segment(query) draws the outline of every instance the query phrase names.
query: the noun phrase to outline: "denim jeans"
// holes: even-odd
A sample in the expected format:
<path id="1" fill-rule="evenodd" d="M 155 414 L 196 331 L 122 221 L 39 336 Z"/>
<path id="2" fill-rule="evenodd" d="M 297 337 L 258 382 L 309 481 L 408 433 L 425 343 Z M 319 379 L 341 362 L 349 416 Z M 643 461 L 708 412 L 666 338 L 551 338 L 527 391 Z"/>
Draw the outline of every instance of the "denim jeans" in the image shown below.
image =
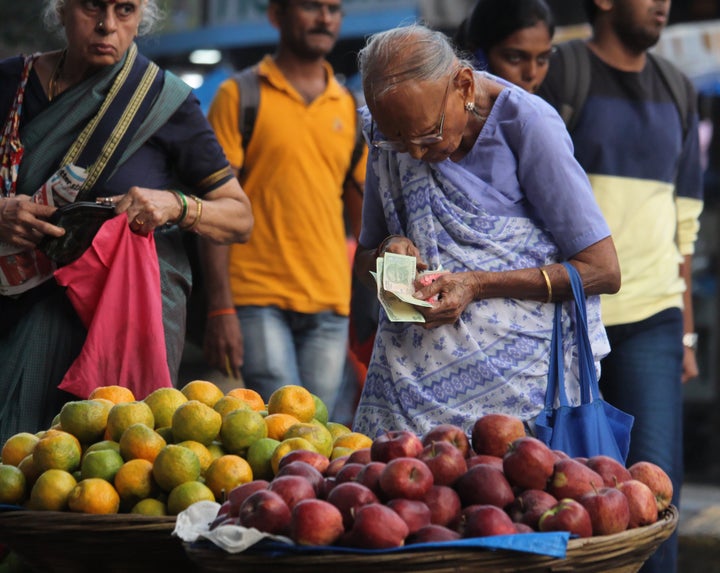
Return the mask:
<path id="1" fill-rule="evenodd" d="M 600 387 L 604 397 L 611 404 L 635 416 L 627 465 L 643 460 L 657 464 L 665 470 L 672 480 L 674 489 L 673 504 L 679 507 L 679 496 L 683 478 L 683 404 L 681 379 L 683 354 L 682 336 L 683 322 L 681 309 L 673 308 L 661 312 L 645 320 L 636 323 L 607 327 L 611 351 L 601 364 Z M 677 566 L 678 539 L 676 531 L 644 565 L 640 572 L 674 573 Z"/>
<path id="2" fill-rule="evenodd" d="M 237 308 L 237 314 L 241 324 L 244 341 L 244 361 L 241 371 L 245 385 L 261 394 L 264 399 L 268 400 L 273 391 L 285 385 L 302 385 L 321 399 L 332 413 L 341 383 L 347 354 L 348 332 L 348 318 L 329 311 L 312 314 L 307 314 L 284 310 L 274 307 L 246 306 Z"/>

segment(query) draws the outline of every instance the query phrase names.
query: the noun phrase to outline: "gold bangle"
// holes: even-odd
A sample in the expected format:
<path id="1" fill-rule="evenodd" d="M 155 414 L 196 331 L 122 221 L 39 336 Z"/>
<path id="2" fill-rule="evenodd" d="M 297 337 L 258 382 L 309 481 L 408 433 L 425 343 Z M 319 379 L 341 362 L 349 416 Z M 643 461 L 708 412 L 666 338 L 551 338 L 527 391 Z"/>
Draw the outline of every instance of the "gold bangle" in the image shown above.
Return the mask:
<path id="1" fill-rule="evenodd" d="M 552 290 L 552 285 L 548 274 L 545 269 L 541 267 L 539 269 L 543 276 L 547 287 L 548 297 L 546 302 L 551 304 L 553 295 Z"/>
<path id="2" fill-rule="evenodd" d="M 196 196 L 191 194 L 190 197 L 195 201 L 197 205 L 197 209 L 196 216 L 194 220 L 191 225 L 186 229 L 189 231 L 194 230 L 200 222 L 202 214 L 203 203 L 201 199 Z"/>

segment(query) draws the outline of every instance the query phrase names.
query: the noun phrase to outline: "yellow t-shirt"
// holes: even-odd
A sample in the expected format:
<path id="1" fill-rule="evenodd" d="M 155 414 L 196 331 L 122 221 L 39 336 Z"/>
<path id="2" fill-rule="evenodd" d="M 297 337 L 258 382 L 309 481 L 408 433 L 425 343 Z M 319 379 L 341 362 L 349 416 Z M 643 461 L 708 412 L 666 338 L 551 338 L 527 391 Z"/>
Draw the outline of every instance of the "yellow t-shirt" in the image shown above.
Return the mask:
<path id="1" fill-rule="evenodd" d="M 259 62 L 260 102 L 251 140 L 245 157 L 238 128 L 239 98 L 237 84 L 231 78 L 222 84 L 210 107 L 208 117 L 232 166 L 242 170 L 241 183 L 251 202 L 255 221 L 253 232 L 248 243 L 232 245 L 230 253 L 230 279 L 235 305 L 277 306 L 282 309 L 308 313 L 331 310 L 343 315 L 349 314 L 351 272 L 346 247 L 346 234 L 343 213 L 342 187 L 355 143 L 357 115 L 354 99 L 335 79 L 330 64 L 326 65 L 329 80 L 325 91 L 309 105 L 285 78 L 269 55 Z M 366 152 L 353 173 L 357 181 L 364 182 Z"/>

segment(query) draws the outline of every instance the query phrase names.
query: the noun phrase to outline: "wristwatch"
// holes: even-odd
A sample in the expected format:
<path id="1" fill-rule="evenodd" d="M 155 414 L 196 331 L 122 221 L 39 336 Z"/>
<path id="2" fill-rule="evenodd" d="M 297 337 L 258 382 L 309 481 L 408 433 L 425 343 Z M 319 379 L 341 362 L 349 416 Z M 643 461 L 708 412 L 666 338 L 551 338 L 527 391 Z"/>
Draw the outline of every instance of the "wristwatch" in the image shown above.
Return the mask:
<path id="1" fill-rule="evenodd" d="M 693 332 L 683 334 L 682 342 L 684 346 L 693 350 L 697 350 L 698 338 L 698 333 Z"/>

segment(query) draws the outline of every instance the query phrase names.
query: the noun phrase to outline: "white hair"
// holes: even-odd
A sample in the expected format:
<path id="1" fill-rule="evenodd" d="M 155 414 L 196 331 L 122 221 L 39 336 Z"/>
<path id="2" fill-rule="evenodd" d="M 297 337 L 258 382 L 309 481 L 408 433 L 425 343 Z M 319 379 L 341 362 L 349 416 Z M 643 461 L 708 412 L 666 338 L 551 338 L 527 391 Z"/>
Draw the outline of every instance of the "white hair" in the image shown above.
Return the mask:
<path id="1" fill-rule="evenodd" d="M 144 35 L 150 33 L 164 16 L 157 3 L 157 0 L 140 0 L 142 12 L 142 17 L 138 29 L 138 35 Z M 62 36 L 63 28 L 60 17 L 60 13 L 66 4 L 67 0 L 44 0 L 43 17 L 45 28 Z"/>

